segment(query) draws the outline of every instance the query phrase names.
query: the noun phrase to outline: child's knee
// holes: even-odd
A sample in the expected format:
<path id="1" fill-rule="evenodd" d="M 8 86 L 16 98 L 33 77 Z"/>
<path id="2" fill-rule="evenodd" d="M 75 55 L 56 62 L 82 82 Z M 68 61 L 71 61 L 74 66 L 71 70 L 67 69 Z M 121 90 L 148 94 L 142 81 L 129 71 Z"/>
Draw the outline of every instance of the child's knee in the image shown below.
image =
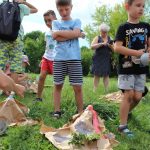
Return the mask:
<path id="1" fill-rule="evenodd" d="M 40 81 L 45 81 L 46 75 L 42 75 L 44 74 L 40 75 L 39 80 Z"/>
<path id="2" fill-rule="evenodd" d="M 82 91 L 82 87 L 80 86 L 73 86 L 75 93 L 81 93 Z"/>
<path id="3" fill-rule="evenodd" d="M 126 91 L 124 96 L 125 98 L 128 102 L 128 103 L 132 103 L 134 96 L 134 92 L 130 91 Z"/>
<path id="4" fill-rule="evenodd" d="M 142 94 L 140 95 L 134 95 L 134 102 L 138 102 L 137 103 L 142 99 Z"/>
<path id="5" fill-rule="evenodd" d="M 61 91 L 63 86 L 63 84 L 58 84 L 60 85 L 55 85 L 55 90 L 57 91 Z"/>

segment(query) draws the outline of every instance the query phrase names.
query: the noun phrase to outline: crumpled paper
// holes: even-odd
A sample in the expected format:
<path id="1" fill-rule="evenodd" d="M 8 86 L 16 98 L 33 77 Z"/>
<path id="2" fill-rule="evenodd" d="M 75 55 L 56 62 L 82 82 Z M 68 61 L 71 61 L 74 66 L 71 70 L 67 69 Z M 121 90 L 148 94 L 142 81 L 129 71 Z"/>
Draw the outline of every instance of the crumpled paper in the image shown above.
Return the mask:
<path id="1" fill-rule="evenodd" d="M 1 102 L 0 105 L 0 118 L 4 118 L 9 126 L 20 125 L 18 126 L 23 125 L 33 125 L 38 123 L 38 122 L 28 118 L 26 116 L 29 111 L 29 109 L 23 104 L 16 100 L 15 101 L 12 97 L 12 99 L 6 99 L 6 100 Z"/>
<path id="2" fill-rule="evenodd" d="M 108 101 L 117 103 L 121 103 L 123 96 L 122 92 L 121 91 L 117 91 L 117 92 L 110 93 L 106 95 L 100 97 L 99 99 L 106 99 Z"/>
<path id="3" fill-rule="evenodd" d="M 111 133 L 106 135 L 104 134 L 105 128 L 103 121 L 97 115 L 98 119 L 98 126 L 100 133 L 100 139 L 95 141 L 91 143 L 86 143 L 85 141 L 85 145 L 81 147 L 78 147 L 74 145 L 70 144 L 67 144 L 71 141 L 72 137 L 72 134 L 75 133 L 85 134 L 88 135 L 96 133 L 95 129 L 93 125 L 93 116 L 92 112 L 88 109 L 87 109 L 81 114 L 74 115 L 71 121 L 67 124 L 65 124 L 62 128 L 56 129 L 49 127 L 43 124 L 42 125 L 40 131 L 41 134 L 44 134 L 47 139 L 57 148 L 63 150 L 112 150 L 112 148 L 113 146 L 118 144 L 118 141 L 115 140 L 115 136 Z"/>

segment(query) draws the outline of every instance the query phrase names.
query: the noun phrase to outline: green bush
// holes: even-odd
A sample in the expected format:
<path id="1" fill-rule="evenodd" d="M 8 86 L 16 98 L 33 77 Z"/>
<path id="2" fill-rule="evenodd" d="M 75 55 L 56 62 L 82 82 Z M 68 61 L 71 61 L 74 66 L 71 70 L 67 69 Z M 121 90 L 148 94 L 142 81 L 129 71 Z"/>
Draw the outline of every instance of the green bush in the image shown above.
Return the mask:
<path id="1" fill-rule="evenodd" d="M 81 50 L 81 56 L 82 64 L 83 76 L 87 76 L 88 75 L 90 71 L 90 67 L 92 63 L 92 54 L 93 56 L 92 50 L 87 48 L 88 47 L 82 47 Z"/>
<path id="2" fill-rule="evenodd" d="M 24 38 L 24 49 L 26 50 L 24 50 L 26 54 L 27 54 L 29 58 L 30 66 L 27 67 L 28 72 L 37 73 L 39 73 L 40 70 L 39 65 L 40 62 L 44 53 L 45 49 L 44 33 L 43 33 L 40 31 L 32 31 L 34 32 L 27 33 Z"/>

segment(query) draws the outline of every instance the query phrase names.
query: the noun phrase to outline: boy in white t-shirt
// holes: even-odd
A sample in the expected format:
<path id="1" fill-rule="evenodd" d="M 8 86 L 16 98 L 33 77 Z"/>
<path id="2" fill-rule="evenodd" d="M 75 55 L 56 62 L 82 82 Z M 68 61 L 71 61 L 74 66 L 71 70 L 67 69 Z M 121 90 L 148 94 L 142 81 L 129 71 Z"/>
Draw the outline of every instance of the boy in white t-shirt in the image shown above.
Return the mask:
<path id="1" fill-rule="evenodd" d="M 42 93 L 44 85 L 45 80 L 47 75 L 49 74 L 53 74 L 53 63 L 54 57 L 54 53 L 53 49 L 54 51 L 55 42 L 52 37 L 52 33 L 51 28 L 53 27 L 51 27 L 53 19 L 54 20 L 56 20 L 56 16 L 54 11 L 52 10 L 48 10 L 48 11 L 44 13 L 43 18 L 44 16 L 44 20 L 48 28 L 50 28 L 49 32 L 47 32 L 45 33 L 46 49 L 41 62 L 41 68 L 39 80 L 38 85 L 38 89 L 37 96 L 35 100 L 38 101 L 42 101 Z"/>

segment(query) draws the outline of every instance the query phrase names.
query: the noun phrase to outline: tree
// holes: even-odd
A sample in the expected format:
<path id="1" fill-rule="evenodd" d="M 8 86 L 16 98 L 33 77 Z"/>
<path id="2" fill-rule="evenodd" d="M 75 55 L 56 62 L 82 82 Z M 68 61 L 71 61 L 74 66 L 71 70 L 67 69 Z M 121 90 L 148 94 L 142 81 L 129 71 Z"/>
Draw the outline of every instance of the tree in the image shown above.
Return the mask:
<path id="1" fill-rule="evenodd" d="M 30 63 L 30 66 L 28 68 L 29 71 L 35 73 L 39 73 L 39 64 L 44 53 L 45 49 L 44 33 L 43 33 L 40 31 L 32 31 L 34 32 L 27 33 L 24 38 L 24 40 L 25 46 L 24 46 L 26 54 L 28 55 Z"/>
<path id="2" fill-rule="evenodd" d="M 86 33 L 86 39 L 91 43 L 94 37 L 98 35 L 96 34 L 99 33 L 99 28 L 98 28 L 101 23 L 104 22 L 110 26 L 110 33 L 109 33 L 112 38 L 114 38 L 116 31 L 119 25 L 127 20 L 127 15 L 124 8 L 123 4 L 118 4 L 116 5 L 112 8 L 109 7 L 105 5 L 99 6 L 101 7 L 96 8 L 96 10 L 94 14 L 92 16 L 93 23 L 86 26 L 85 27 L 84 29 Z"/>
<path id="3" fill-rule="evenodd" d="M 95 12 L 92 16 L 93 23 L 85 26 L 84 30 L 86 33 L 86 38 L 89 43 L 91 43 L 93 39 L 97 34 L 99 31 L 98 26 L 99 28 L 100 23 L 105 22 L 109 22 L 110 15 L 111 11 L 112 10 L 108 9 L 106 5 L 104 5 L 100 7 L 97 7 Z"/>
<path id="4" fill-rule="evenodd" d="M 93 53 L 92 50 L 84 46 L 82 47 L 81 48 L 81 57 L 82 65 L 83 75 L 86 76 L 89 74 L 91 65 L 92 63 L 92 57 Z"/>
<path id="5" fill-rule="evenodd" d="M 150 23 L 150 6 L 149 8 L 150 4 L 150 0 L 146 0 L 145 11 L 145 18 L 146 22 Z"/>

